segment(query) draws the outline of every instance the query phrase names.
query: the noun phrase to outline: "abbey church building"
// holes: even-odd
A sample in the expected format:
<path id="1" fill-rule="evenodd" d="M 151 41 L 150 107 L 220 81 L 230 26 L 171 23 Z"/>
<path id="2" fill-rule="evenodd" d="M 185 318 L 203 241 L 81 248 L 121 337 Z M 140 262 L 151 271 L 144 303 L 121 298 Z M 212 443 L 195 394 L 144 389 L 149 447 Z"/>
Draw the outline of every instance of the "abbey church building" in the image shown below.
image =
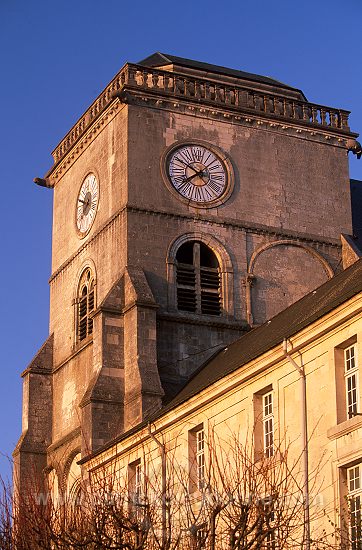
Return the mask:
<path id="1" fill-rule="evenodd" d="M 53 151 L 54 164 L 45 176 L 36 179 L 39 193 L 54 192 L 49 337 L 23 373 L 23 431 L 14 454 L 16 480 L 23 487 L 35 471 L 56 470 L 59 487 L 67 488 L 73 460 L 85 458 L 169 405 L 195 373 L 221 350 L 256 328 L 342 271 L 360 257 L 353 239 L 348 154 L 357 144 L 348 122 L 349 111 L 310 103 L 301 90 L 270 78 L 164 54 L 156 53 L 136 64 L 126 63 Z"/>

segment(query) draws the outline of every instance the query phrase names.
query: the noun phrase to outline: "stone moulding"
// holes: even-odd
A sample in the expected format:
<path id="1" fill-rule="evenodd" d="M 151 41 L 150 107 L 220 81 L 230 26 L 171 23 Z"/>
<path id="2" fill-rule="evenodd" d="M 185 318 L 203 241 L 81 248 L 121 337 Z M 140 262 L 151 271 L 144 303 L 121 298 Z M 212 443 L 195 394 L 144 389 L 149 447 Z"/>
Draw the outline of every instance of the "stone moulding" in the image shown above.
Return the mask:
<path id="1" fill-rule="evenodd" d="M 330 440 L 334 440 L 340 438 L 349 434 L 355 430 L 362 428 L 362 420 L 361 416 L 355 416 L 347 420 L 328 429 L 327 436 Z"/>
<path id="2" fill-rule="evenodd" d="M 108 229 L 114 225 L 118 220 L 121 216 L 124 211 L 125 211 L 126 207 L 122 207 L 93 234 L 88 240 L 84 242 L 80 248 L 74 253 L 63 263 L 52 274 L 49 279 L 49 284 L 51 284 L 56 278 L 67 266 L 71 264 L 73 260 L 88 248 L 93 242 L 97 240 L 104 230 Z"/>
<path id="3" fill-rule="evenodd" d="M 324 238 L 314 234 L 302 233 L 292 230 L 268 226 L 251 222 L 247 222 L 243 220 L 237 220 L 233 218 L 225 218 L 221 220 L 208 215 L 199 215 L 198 221 L 206 226 L 209 225 L 217 225 L 225 227 L 230 227 L 237 228 L 248 233 L 253 233 L 282 239 L 289 238 L 293 240 L 316 244 L 337 249 L 341 249 L 341 243 L 339 239 L 331 238 Z M 175 212 L 143 208 L 136 205 L 128 204 L 126 206 L 127 212 L 138 213 L 155 216 L 164 216 L 170 218 L 190 220 L 196 219 L 193 213 Z"/>
<path id="4" fill-rule="evenodd" d="M 121 104 L 118 100 L 113 100 L 112 103 L 105 108 L 100 116 L 89 125 L 77 136 L 73 136 L 74 138 L 69 146 L 64 153 L 47 173 L 45 177 L 50 179 L 50 187 L 53 187 L 57 181 L 68 169 L 78 157 L 101 131 L 117 114 Z M 67 154 L 72 150 L 71 154 Z"/>
<path id="5" fill-rule="evenodd" d="M 244 281 L 246 298 L 246 304 L 247 320 L 250 326 L 254 326 L 253 306 L 252 293 L 251 288 L 257 278 L 254 272 L 256 263 L 260 255 L 267 250 L 280 246 L 298 247 L 311 256 L 321 265 L 328 279 L 332 278 L 334 274 L 332 267 L 320 252 L 305 243 L 298 240 L 288 239 L 278 239 L 266 242 L 259 246 L 252 254 L 250 259 L 246 276 Z"/>
<path id="6" fill-rule="evenodd" d="M 322 266 L 328 278 L 333 278 L 334 272 L 332 268 L 326 259 L 318 252 L 313 248 L 297 240 L 287 239 L 279 239 L 274 241 L 270 241 L 258 247 L 253 253 L 250 260 L 248 270 L 248 274 L 254 276 L 254 270 L 257 259 L 263 252 L 271 248 L 279 246 L 290 246 L 302 248 L 303 250 L 319 262 Z"/>
<path id="7" fill-rule="evenodd" d="M 58 439 L 47 448 L 47 451 L 50 453 L 55 451 L 60 447 L 63 445 L 71 442 L 78 438 L 81 434 L 81 428 L 77 427 L 62 437 Z M 77 451 L 73 454 L 77 454 L 78 451 Z"/>
<path id="8" fill-rule="evenodd" d="M 195 314 L 190 315 L 177 313 L 169 312 L 163 312 L 157 314 L 157 319 L 162 321 L 163 320 L 181 324 L 188 324 L 192 325 L 205 326 L 215 328 L 225 328 L 230 330 L 243 331 L 248 330 L 248 324 L 245 320 L 241 320 L 235 321 L 227 319 L 220 320 L 215 320 L 210 317 L 212 316 L 205 316 L 205 318 L 201 318 Z"/>
<path id="9" fill-rule="evenodd" d="M 56 165 L 60 162 L 77 141 L 83 136 L 94 122 L 113 101 L 115 97 L 126 97 L 128 91 L 132 94 L 140 92 L 158 98 L 169 100 L 186 100 L 190 102 L 216 108 L 216 114 L 218 109 L 227 109 L 235 112 L 259 116 L 300 125 L 325 131 L 344 136 L 357 135 L 351 133 L 348 121 L 350 111 L 315 104 L 271 92 L 266 92 L 253 89 L 233 83 L 228 84 L 221 81 L 150 68 L 133 64 L 126 64 L 119 72 L 62 140 L 52 153 Z"/>
<path id="10" fill-rule="evenodd" d="M 209 217 L 204 216 L 198 220 L 206 225 L 218 225 L 226 227 L 234 227 L 246 232 L 265 235 L 272 237 L 290 238 L 294 244 L 300 241 L 308 243 L 313 243 L 333 249 L 341 249 L 341 245 L 340 241 L 333 239 L 324 239 L 315 235 L 307 234 L 303 235 L 291 230 L 282 230 L 279 228 L 269 228 L 265 226 L 244 222 L 240 222 L 230 219 L 226 219 L 222 221 Z M 142 213 L 147 215 L 162 216 L 178 219 L 194 219 L 194 214 L 171 212 L 141 208 L 137 206 L 128 204 L 124 206 L 119 210 L 104 224 L 71 256 L 53 272 L 49 279 L 49 284 L 52 284 L 58 276 L 71 264 L 73 260 L 87 249 L 108 227 L 114 225 L 124 212 Z"/>

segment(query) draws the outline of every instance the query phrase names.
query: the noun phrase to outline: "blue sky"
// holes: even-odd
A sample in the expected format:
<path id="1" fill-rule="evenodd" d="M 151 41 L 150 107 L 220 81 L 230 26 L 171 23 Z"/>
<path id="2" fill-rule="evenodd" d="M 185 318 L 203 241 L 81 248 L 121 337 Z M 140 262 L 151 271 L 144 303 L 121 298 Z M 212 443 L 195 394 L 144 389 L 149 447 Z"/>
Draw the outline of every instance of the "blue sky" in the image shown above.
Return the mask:
<path id="1" fill-rule="evenodd" d="M 50 275 L 52 192 L 32 184 L 34 176 L 42 177 L 52 164 L 50 152 L 96 96 L 126 61 L 136 62 L 157 51 L 270 76 L 301 89 L 312 102 L 351 110 L 351 129 L 362 132 L 361 24 L 362 0 L 307 0 L 303 2 L 291 0 L 257 1 L 231 0 L 227 2 L 199 0 L 138 2 L 106 1 L 0 0 L 0 97 L 2 130 L 0 134 L 1 168 L 1 210 L 0 223 L 1 249 L 0 290 L 1 294 L 0 339 L 1 358 L 0 365 L 0 474 L 8 475 L 7 460 L 20 434 L 21 416 L 21 373 L 48 335 L 48 279 Z M 351 177 L 362 180 L 362 161 L 350 159 Z"/>

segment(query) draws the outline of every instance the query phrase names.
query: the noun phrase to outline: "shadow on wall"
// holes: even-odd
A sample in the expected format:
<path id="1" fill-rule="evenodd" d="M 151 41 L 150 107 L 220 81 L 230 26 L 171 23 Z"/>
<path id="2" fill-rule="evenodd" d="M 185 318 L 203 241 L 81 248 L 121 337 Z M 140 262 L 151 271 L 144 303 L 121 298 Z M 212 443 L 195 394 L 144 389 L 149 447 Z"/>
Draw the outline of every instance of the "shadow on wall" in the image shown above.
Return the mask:
<path id="1" fill-rule="evenodd" d="M 353 233 L 356 238 L 356 243 L 360 250 L 362 249 L 362 181 L 358 180 L 351 179 L 350 182 L 351 199 L 352 213 L 352 221 Z"/>
<path id="2" fill-rule="evenodd" d="M 262 251 L 257 257 L 253 267 L 253 273 L 254 277 L 251 296 L 251 305 L 254 324 L 261 324 L 272 317 L 328 280 L 332 273 L 328 273 L 325 265 L 303 248 L 291 245 L 277 245 Z"/>

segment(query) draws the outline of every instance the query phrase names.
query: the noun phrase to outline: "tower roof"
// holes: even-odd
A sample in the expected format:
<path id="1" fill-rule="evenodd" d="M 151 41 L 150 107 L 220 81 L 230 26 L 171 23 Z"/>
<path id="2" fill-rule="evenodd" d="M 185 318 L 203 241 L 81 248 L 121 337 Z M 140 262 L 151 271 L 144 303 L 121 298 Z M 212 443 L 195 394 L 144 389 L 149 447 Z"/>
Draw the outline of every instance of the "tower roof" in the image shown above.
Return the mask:
<path id="1" fill-rule="evenodd" d="M 168 70 L 171 68 L 175 70 L 183 68 L 205 72 L 205 76 L 210 77 L 210 73 L 240 79 L 247 81 L 272 86 L 284 90 L 293 91 L 302 95 L 303 99 L 306 99 L 302 91 L 298 89 L 270 77 L 255 74 L 243 71 L 193 60 L 159 52 L 156 52 L 137 63 L 140 65 L 148 67 L 161 68 Z"/>
<path id="2" fill-rule="evenodd" d="M 53 186 L 60 173 L 56 170 L 63 159 L 74 145 L 80 141 L 94 122 L 101 117 L 115 99 L 122 96 L 122 101 L 132 96 L 136 102 L 141 94 L 149 96 L 151 101 L 156 101 L 158 106 L 166 100 L 170 102 L 172 98 L 194 102 L 198 106 L 203 102 L 211 109 L 225 109 L 249 115 L 254 113 L 264 118 L 311 127 L 318 128 L 338 136 L 358 137 L 350 129 L 348 123 L 349 111 L 309 103 L 301 90 L 295 88 L 271 78 L 237 70 L 183 58 L 163 53 L 156 52 L 138 63 L 126 63 L 94 101 L 53 151 L 54 165 L 48 172 L 45 179 L 52 177 L 53 181 L 44 181 L 45 186 Z"/>

